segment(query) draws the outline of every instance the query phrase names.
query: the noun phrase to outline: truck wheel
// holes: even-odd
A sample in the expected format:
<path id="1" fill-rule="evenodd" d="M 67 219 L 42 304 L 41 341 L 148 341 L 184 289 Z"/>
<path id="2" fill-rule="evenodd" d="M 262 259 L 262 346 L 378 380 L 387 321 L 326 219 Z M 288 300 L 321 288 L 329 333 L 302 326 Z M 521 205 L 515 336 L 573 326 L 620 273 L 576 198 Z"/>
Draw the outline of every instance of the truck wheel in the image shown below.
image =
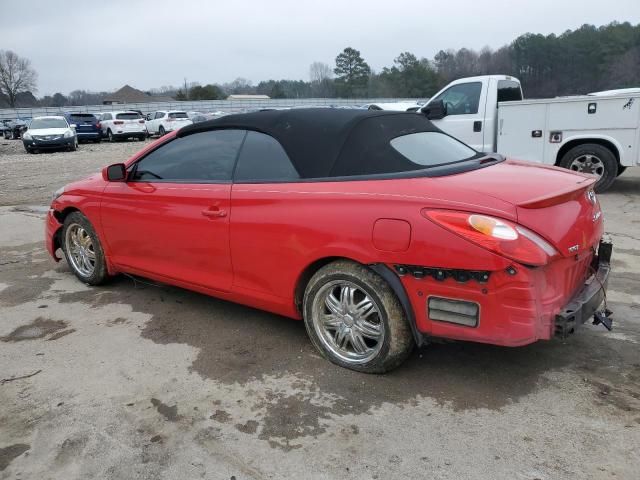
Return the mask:
<path id="1" fill-rule="evenodd" d="M 592 174 L 599 178 L 595 185 L 595 192 L 602 192 L 606 190 L 611 186 L 618 174 L 618 163 L 613 153 L 610 149 L 598 144 L 583 144 L 570 149 L 562 158 L 559 163 L 559 166 L 578 172 Z"/>
<path id="2" fill-rule="evenodd" d="M 379 275 L 362 265 L 349 261 L 344 260 L 331 263 L 320 269 L 311 279 L 306 287 L 303 302 L 303 313 L 306 329 L 313 344 L 320 353 L 332 362 L 340 366 L 365 373 L 383 373 L 400 365 L 412 351 L 414 342 L 410 327 L 403 308 L 391 288 Z"/>

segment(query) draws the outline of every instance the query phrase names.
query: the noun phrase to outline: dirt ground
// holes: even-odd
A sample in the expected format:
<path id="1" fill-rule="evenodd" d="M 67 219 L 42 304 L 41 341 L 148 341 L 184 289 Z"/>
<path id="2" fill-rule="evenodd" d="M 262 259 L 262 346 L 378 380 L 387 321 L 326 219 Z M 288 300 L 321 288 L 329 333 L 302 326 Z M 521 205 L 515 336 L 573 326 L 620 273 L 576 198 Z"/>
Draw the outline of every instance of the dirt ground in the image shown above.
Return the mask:
<path id="1" fill-rule="evenodd" d="M 626 171 L 609 192 L 599 196 L 605 212 L 606 227 L 614 239 L 614 263 L 607 302 L 616 314 L 612 333 L 588 324 L 566 342 L 556 340 L 513 349 L 463 343 L 432 344 L 414 353 L 404 366 L 385 376 L 364 375 L 341 369 L 320 358 L 307 339 L 302 323 L 172 287 L 154 286 L 121 276 L 105 287 L 91 288 L 77 281 L 64 262 L 54 263 L 43 250 L 43 215 L 52 191 L 64 184 L 129 156 L 143 145 L 139 142 L 81 146 L 77 152 L 27 155 L 19 142 L 0 142 L 0 456 L 0 479 L 333 479 L 637 479 L 640 462 L 640 172 Z"/>

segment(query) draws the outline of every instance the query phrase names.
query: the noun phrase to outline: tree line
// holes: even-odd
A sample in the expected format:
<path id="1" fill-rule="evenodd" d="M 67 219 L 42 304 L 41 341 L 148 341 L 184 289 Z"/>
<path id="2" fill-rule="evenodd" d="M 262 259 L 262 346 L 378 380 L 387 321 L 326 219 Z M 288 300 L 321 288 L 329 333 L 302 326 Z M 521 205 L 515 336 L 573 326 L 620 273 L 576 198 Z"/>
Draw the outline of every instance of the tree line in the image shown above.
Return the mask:
<path id="1" fill-rule="evenodd" d="M 375 72 L 356 48 L 348 47 L 338 54 L 333 67 L 323 62 L 314 62 L 309 66 L 309 80 L 265 80 L 255 85 L 249 80 L 240 77 L 230 83 L 200 85 L 197 81 L 178 87 L 167 86 L 149 91 L 151 95 L 160 94 L 182 100 L 212 100 L 225 98 L 231 94 L 264 94 L 274 98 L 373 98 L 377 97 L 400 98 L 428 98 L 450 81 L 467 76 L 494 74 L 508 74 L 521 79 L 526 98 L 537 98 L 590 93 L 597 90 L 640 86 L 640 25 L 614 22 L 603 26 L 584 25 L 576 30 L 569 30 L 559 35 L 547 35 L 528 33 L 520 36 L 509 44 L 495 50 L 485 47 L 478 51 L 470 48 L 440 50 L 433 59 L 421 58 L 410 52 L 402 52 L 393 60 L 393 64 Z M 0 52 L 0 105 L 43 106 L 85 105 L 99 103 L 108 92 L 73 91 L 66 95 L 59 93 L 38 99 L 34 96 L 37 76 L 26 59 L 22 59 L 12 52 Z M 12 87 L 10 79 L 20 78 Z"/>

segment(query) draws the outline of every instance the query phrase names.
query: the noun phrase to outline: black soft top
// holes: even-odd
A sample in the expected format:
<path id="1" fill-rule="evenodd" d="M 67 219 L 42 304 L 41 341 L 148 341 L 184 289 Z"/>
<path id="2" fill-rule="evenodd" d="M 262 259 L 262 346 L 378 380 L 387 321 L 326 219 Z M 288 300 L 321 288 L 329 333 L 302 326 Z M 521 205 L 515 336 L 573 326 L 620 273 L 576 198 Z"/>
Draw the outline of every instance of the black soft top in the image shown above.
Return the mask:
<path id="1" fill-rule="evenodd" d="M 417 132 L 439 131 L 425 116 L 413 113 L 326 108 L 295 109 L 266 111 L 230 115 L 184 127 L 178 131 L 178 137 L 219 128 L 253 130 L 272 136 L 283 146 L 301 178 L 317 178 L 375 174 L 416 170 L 416 165 L 391 147 L 390 140 L 399 136 Z"/>

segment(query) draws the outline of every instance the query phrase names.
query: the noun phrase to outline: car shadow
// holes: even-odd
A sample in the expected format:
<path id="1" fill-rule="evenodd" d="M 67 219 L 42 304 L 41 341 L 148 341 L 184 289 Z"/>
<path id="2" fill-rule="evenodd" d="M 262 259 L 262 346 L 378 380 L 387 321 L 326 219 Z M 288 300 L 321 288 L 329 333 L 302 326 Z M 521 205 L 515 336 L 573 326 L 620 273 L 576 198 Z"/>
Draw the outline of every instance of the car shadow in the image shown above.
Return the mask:
<path id="1" fill-rule="evenodd" d="M 408 360 L 396 370 L 384 375 L 370 375 L 357 373 L 335 366 L 321 357 L 310 344 L 303 323 L 272 314 L 185 290 L 164 285 L 157 287 L 120 275 L 105 290 L 100 288 L 60 295 L 62 302 L 84 302 L 96 307 L 116 303 L 128 304 L 135 310 L 152 316 L 141 331 L 142 337 L 159 344 L 187 344 L 200 350 L 190 369 L 206 378 L 229 384 L 241 384 L 270 376 L 294 375 L 312 383 L 317 389 L 338 399 L 333 413 L 358 413 L 389 402 L 396 404 L 411 403 L 424 396 L 456 410 L 484 408 L 499 409 L 531 393 L 549 381 L 544 373 L 569 367 L 588 370 L 605 358 L 610 361 L 617 355 L 622 363 L 629 362 L 623 353 L 596 334 L 577 335 L 569 341 L 540 342 L 526 347 L 510 348 L 463 342 L 432 343 L 414 352 Z"/>

